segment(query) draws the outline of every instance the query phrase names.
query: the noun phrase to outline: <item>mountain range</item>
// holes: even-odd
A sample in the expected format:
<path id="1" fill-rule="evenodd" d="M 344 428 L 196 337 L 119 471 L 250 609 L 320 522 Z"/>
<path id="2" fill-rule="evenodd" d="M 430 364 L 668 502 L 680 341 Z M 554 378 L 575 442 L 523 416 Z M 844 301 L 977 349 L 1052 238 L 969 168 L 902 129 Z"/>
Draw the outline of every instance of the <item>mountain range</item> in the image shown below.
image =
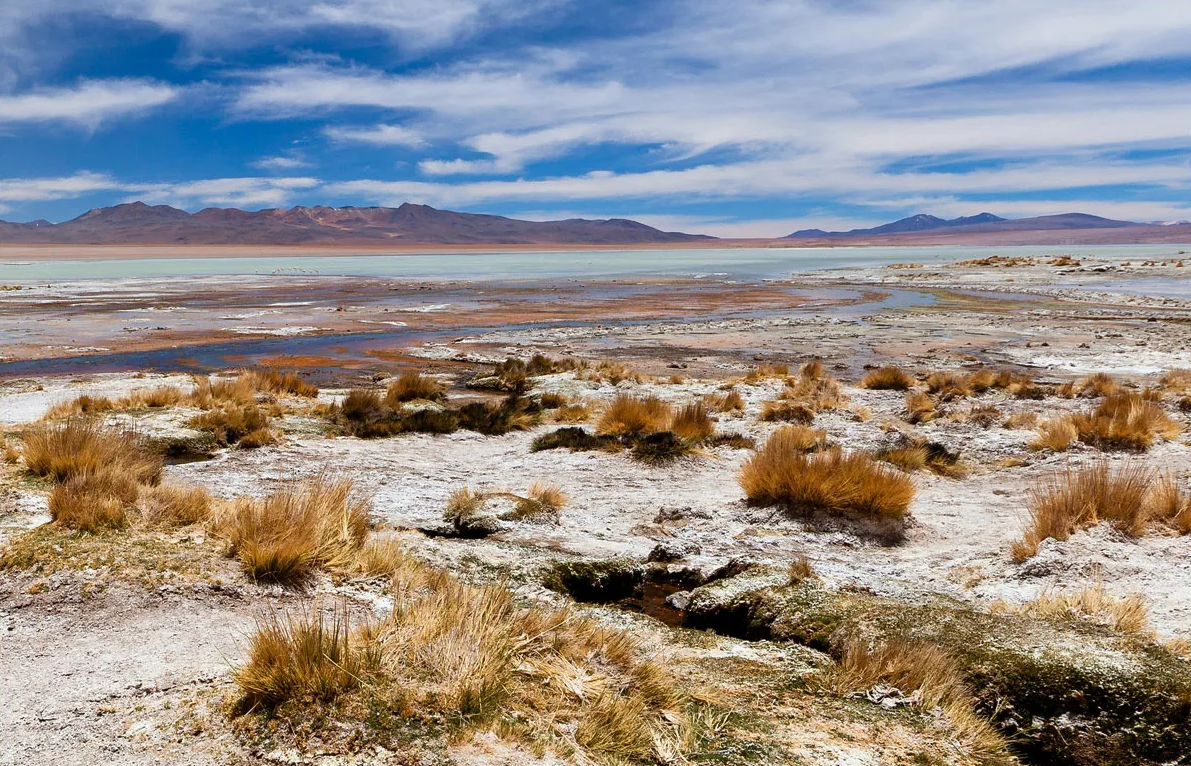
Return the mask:
<path id="1" fill-rule="evenodd" d="M 208 208 L 193 214 L 170 206 L 134 202 L 94 209 L 73 219 L 57 224 L 42 220 L 25 223 L 0 222 L 0 244 L 117 245 L 329 245 L 401 247 L 405 246 L 562 245 L 587 246 L 648 245 L 699 245 L 725 242 L 710 236 L 665 231 L 628 219 L 573 219 L 550 221 L 528 221 L 494 215 L 456 212 L 406 202 L 397 208 L 316 206 L 248 211 L 232 208 Z M 846 231 L 800 230 L 777 240 L 733 240 L 738 245 L 773 242 L 799 246 L 948 244 L 955 245 L 1028 245 L 1178 243 L 1191 242 L 1191 226 L 1182 221 L 1166 224 L 1129 222 L 1076 213 L 1009 220 L 986 212 L 950 220 L 923 213 L 876 227 Z"/>
<path id="2" fill-rule="evenodd" d="M 396 208 L 374 207 L 301 207 L 247 211 L 234 208 L 208 208 L 193 214 L 170 206 L 131 202 L 92 210 L 76 218 L 57 224 L 42 220 L 26 223 L 0 222 L 0 243 L 219 245 L 319 245 L 323 244 L 378 245 L 426 244 L 433 245 L 505 244 L 510 245 L 560 244 L 601 245 L 698 242 L 712 237 L 663 231 L 629 219 L 576 219 L 536 222 L 491 215 L 453 212 L 407 202 Z"/>

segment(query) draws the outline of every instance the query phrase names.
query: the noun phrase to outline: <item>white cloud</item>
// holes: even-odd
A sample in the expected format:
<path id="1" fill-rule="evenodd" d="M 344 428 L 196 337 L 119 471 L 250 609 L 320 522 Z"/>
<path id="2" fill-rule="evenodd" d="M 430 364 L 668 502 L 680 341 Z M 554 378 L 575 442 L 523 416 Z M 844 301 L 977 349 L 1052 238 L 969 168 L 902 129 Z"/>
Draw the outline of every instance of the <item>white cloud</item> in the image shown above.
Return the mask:
<path id="1" fill-rule="evenodd" d="M 295 192 L 308 192 L 320 186 L 320 180 L 309 177 L 240 177 L 196 180 L 183 182 L 145 185 L 127 184 L 122 188 L 131 193 L 127 201 L 139 200 L 155 204 L 168 204 L 180 207 L 192 207 L 196 205 L 228 207 L 278 207 L 286 205 Z"/>
<path id="2" fill-rule="evenodd" d="M 82 82 L 72 87 L 49 89 L 13 95 L 0 95 L 0 123 L 60 121 L 74 122 L 89 126 L 94 126 L 107 119 L 143 112 L 171 101 L 178 95 L 179 90 L 173 86 L 146 80 L 93 80 Z"/>
<path id="3" fill-rule="evenodd" d="M 279 155 L 277 156 L 265 157 L 251 163 L 252 166 L 263 170 L 290 170 L 310 167 L 312 164 L 301 157 L 293 155 Z"/>
<path id="4" fill-rule="evenodd" d="M 8 202 L 19 203 L 65 199 L 73 198 L 97 192 L 117 190 L 121 188 L 119 183 L 107 175 L 89 172 L 80 172 L 70 176 L 47 178 L 0 178 L 0 200 Z"/>
<path id="5" fill-rule="evenodd" d="M 415 131 L 399 125 L 385 124 L 380 124 L 375 126 L 360 128 L 351 128 L 331 126 L 324 129 L 324 134 L 334 141 L 363 143 L 378 146 L 402 146 L 414 148 L 424 145 L 426 141 Z"/>

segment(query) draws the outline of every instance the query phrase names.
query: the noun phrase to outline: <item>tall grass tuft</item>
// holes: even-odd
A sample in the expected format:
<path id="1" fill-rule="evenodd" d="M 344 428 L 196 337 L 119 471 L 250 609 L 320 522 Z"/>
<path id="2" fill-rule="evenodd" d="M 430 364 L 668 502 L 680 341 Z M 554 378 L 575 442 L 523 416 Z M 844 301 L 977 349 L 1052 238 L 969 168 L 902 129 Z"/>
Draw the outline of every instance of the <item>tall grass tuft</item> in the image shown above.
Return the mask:
<path id="1" fill-rule="evenodd" d="M 674 412 L 669 425 L 669 430 L 681 439 L 691 442 L 700 442 L 710 437 L 715 431 L 714 423 L 706 407 L 701 403 L 696 402 L 685 405 Z"/>
<path id="2" fill-rule="evenodd" d="M 888 390 L 905 391 L 912 387 L 914 381 L 912 377 L 895 366 L 886 366 L 867 373 L 861 381 L 860 386 L 864 388 L 876 390 Z"/>
<path id="3" fill-rule="evenodd" d="M 601 415 L 597 424 L 597 433 L 618 436 L 635 436 L 657 432 L 667 429 L 673 414 L 673 409 L 670 404 L 656 397 L 651 396 L 639 397 L 621 394 L 610 403 Z"/>
<path id="4" fill-rule="evenodd" d="M 1114 449 L 1140 451 L 1148 450 L 1156 438 L 1173 439 L 1181 430 L 1177 423 L 1157 404 L 1136 393 L 1115 393 L 1107 396 L 1101 404 L 1090 414 L 1077 414 L 1071 417 L 1071 422 L 1077 431 L 1079 440 L 1098 448 L 1110 450 Z"/>
<path id="5" fill-rule="evenodd" d="M 110 470 L 125 474 L 135 483 L 154 484 L 161 478 L 162 460 L 143 447 L 133 432 L 107 428 L 97 422 L 76 418 L 59 425 L 44 424 L 35 427 L 25 437 L 24 454 L 27 470 L 34 475 L 50 477 L 56 481 L 65 481 L 78 475 Z"/>
<path id="6" fill-rule="evenodd" d="M 49 508 L 51 519 L 61 526 L 86 532 L 93 532 L 107 528 L 123 528 L 130 522 L 129 509 L 138 498 L 139 486 L 134 477 L 116 467 L 112 467 L 75 474 L 54 486 L 49 499 Z"/>
<path id="7" fill-rule="evenodd" d="M 447 399 L 441 384 L 438 380 L 421 374 L 415 371 L 410 371 L 401 375 L 396 381 L 389 385 L 385 397 L 385 402 L 391 407 L 396 408 L 402 403 L 419 400 L 443 402 Z"/>

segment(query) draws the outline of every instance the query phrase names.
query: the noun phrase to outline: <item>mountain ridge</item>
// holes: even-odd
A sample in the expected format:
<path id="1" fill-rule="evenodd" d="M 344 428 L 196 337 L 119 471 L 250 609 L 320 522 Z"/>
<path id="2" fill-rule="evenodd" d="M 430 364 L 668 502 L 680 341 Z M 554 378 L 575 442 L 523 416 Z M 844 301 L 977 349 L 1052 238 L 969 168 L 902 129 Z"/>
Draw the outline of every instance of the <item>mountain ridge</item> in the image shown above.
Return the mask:
<path id="1" fill-rule="evenodd" d="M 958 233 L 1003 232 L 1012 231 L 1049 231 L 1071 229 L 1090 229 L 1119 228 L 1148 225 L 1134 222 L 1110 219 L 1083 213 L 1069 213 L 1013 219 L 1007 219 L 986 212 L 975 215 L 947 220 L 928 214 L 918 214 L 876 227 L 843 231 L 826 231 L 819 229 L 803 229 L 787 235 L 783 239 L 840 238 L 867 237 L 944 231 Z"/>
<path id="2" fill-rule="evenodd" d="M 88 211 L 72 219 L 54 225 L 45 221 L 18 223 L 0 221 L 0 243 L 25 244 L 160 244 L 253 245 L 390 244 L 439 245 L 496 244 L 566 244 L 601 245 L 693 242 L 716 239 L 708 236 L 664 231 L 630 219 L 570 219 L 554 221 L 528 221 L 495 215 L 457 212 L 404 202 L 400 207 L 302 206 L 247 211 L 236 208 L 205 208 L 193 214 L 170 206 L 135 201 Z"/>

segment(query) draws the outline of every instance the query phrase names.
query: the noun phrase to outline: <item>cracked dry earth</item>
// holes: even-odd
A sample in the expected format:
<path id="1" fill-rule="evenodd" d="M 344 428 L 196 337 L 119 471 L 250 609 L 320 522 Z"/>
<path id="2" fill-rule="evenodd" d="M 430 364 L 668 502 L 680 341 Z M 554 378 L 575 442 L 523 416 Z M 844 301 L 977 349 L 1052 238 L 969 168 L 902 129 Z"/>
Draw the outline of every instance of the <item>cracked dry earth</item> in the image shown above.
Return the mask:
<path id="1" fill-rule="evenodd" d="M 1036 557 L 1016 564 L 1007 551 L 1023 531 L 1031 486 L 1067 466 L 1143 459 L 1153 469 L 1184 477 L 1191 468 L 1190 415 L 1171 409 L 1183 432 L 1139 457 L 1078 445 L 1065 454 L 1029 450 L 1033 431 L 943 418 L 913 427 L 903 421 L 904 393 L 857 388 L 863 365 L 892 363 L 920 372 L 1008 366 L 1054 384 L 1102 371 L 1138 388 L 1152 384 L 1161 370 L 1190 366 L 1187 302 L 1134 296 L 1106 301 L 1045 287 L 1046 270 L 1028 266 L 1006 281 L 1006 270 L 950 271 L 871 270 L 799 280 L 906 286 L 933 291 L 933 303 L 848 314 L 543 329 L 505 328 L 402 350 L 403 359 L 423 359 L 463 399 L 466 373 L 487 361 L 537 353 L 616 357 L 657 377 L 648 382 L 611 384 L 560 373 L 533 378 L 534 392 L 556 392 L 601 406 L 620 393 L 651 394 L 681 404 L 716 391 L 760 361 L 796 364 L 818 357 L 843 381 L 848 405 L 816 416 L 814 424 L 847 451 L 880 449 L 902 431 L 944 444 L 962 454 L 967 476 L 950 478 L 917 471 L 907 539 L 889 547 L 827 520 L 814 523 L 746 504 L 736 476 L 750 449 L 709 447 L 669 465 L 646 465 L 623 453 L 529 450 L 532 441 L 556 425 L 498 436 L 413 434 L 373 440 L 331 435 L 313 414 L 289 414 L 278 421 L 285 437 L 275 447 L 216 450 L 213 459 L 167 465 L 168 479 L 201 484 L 218 497 L 262 496 L 284 481 L 326 474 L 349 477 L 372 498 L 372 521 L 417 556 L 475 583 L 503 582 L 525 603 L 565 604 L 571 599 L 542 586 L 542 574 L 554 561 L 645 560 L 659 544 L 683 552 L 682 566 L 706 574 L 738 559 L 783 570 L 804 555 L 827 586 L 917 603 L 940 594 L 983 609 L 995 602 L 1022 603 L 1047 591 L 1102 585 L 1114 595 L 1144 594 L 1153 627 L 1161 639 L 1191 639 L 1191 537 L 1156 532 L 1132 539 L 1101 524 L 1061 542 L 1047 540 Z M 383 614 L 390 602 L 377 582 L 321 579 L 301 590 L 252 583 L 224 553 L 223 543 L 198 529 L 153 539 L 144 550 L 78 556 L 50 567 L 0 569 L 0 764 L 449 763 L 485 766 L 560 762 L 487 732 L 428 748 L 414 761 L 380 747 L 303 749 L 300 738 L 262 739 L 238 726 L 229 711 L 236 694 L 233 677 L 258 618 L 300 608 L 315 596 L 348 601 L 361 611 Z M 643 636 L 684 684 L 737 714 L 722 746 L 698 762 L 820 764 L 975 763 L 936 714 L 825 694 L 799 683 L 832 663 L 826 654 L 790 643 L 748 640 L 672 626 L 649 609 L 612 605 L 580 605 L 597 619 Z M 483 540 L 444 536 L 443 508 L 457 488 L 522 492 L 535 480 L 556 483 L 571 497 L 554 523 L 507 521 Z M 75 379 L 27 379 L 0 384 L 0 423 L 14 440 L 52 405 L 85 393 L 114 396 L 161 383 L 189 386 L 188 377 L 114 373 Z M 0 546 L 34 533 L 47 521 L 48 485 L 25 475 L 19 463 L 0 468 Z M 779 425 L 758 420 L 763 404 L 780 394 L 780 378 L 735 385 L 746 402 L 742 412 L 720 414 L 717 429 L 764 441 Z M 991 404 L 1005 417 L 1027 411 L 1050 417 L 1087 408 L 1088 399 L 1020 400 L 992 391 L 945 405 L 944 414 Z M 182 433 L 187 417 L 168 410 L 109 415 L 148 434 Z M 378 374 L 397 372 L 383 364 L 319 395 L 327 403 Z"/>

